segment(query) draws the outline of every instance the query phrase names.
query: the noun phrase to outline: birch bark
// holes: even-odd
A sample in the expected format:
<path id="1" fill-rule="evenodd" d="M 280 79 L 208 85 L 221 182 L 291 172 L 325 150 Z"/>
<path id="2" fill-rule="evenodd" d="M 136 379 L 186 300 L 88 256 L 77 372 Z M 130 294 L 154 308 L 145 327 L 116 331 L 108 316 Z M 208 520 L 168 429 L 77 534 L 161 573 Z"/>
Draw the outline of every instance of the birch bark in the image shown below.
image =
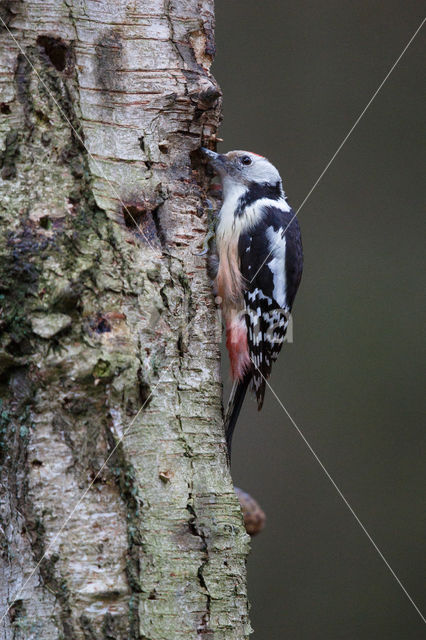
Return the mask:
<path id="1" fill-rule="evenodd" d="M 214 53 L 213 0 L 19 0 L 3 2 L 0 8 L 0 304 L 0 386 L 1 526 L 0 639 L 44 638 L 177 640 L 190 638 L 245 639 L 249 633 L 245 562 L 249 544 L 227 466 L 222 428 L 219 364 L 220 322 L 216 315 L 204 258 L 195 255 L 207 230 L 206 180 L 193 152 L 215 136 L 220 115 L 220 92 L 209 70 Z"/>

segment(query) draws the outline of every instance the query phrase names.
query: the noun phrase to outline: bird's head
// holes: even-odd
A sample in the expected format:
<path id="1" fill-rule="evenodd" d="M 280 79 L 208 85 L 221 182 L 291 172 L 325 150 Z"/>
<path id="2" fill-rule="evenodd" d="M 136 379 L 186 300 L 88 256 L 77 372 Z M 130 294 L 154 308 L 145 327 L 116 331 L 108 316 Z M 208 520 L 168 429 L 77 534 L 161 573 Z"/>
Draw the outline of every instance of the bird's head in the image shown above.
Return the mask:
<path id="1" fill-rule="evenodd" d="M 220 154 L 202 147 L 201 150 L 208 159 L 209 164 L 220 177 L 223 185 L 224 197 L 230 192 L 239 187 L 248 188 L 255 184 L 278 189 L 282 188 L 280 175 L 277 169 L 264 157 L 250 152 L 238 150 L 229 152 L 225 154 Z"/>

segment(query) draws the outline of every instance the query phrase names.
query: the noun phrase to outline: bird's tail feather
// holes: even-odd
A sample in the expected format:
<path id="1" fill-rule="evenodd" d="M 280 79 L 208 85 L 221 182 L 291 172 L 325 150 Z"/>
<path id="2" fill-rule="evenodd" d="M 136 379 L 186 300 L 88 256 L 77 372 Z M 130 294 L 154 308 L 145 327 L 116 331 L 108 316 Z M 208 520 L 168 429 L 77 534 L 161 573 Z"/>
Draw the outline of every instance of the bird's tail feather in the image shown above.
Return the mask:
<path id="1" fill-rule="evenodd" d="M 228 402 L 224 423 L 226 442 L 227 444 L 228 458 L 229 464 L 231 459 L 231 451 L 232 439 L 237 420 L 249 385 L 252 377 L 252 372 L 248 372 L 241 381 L 235 381 L 232 388 Z"/>

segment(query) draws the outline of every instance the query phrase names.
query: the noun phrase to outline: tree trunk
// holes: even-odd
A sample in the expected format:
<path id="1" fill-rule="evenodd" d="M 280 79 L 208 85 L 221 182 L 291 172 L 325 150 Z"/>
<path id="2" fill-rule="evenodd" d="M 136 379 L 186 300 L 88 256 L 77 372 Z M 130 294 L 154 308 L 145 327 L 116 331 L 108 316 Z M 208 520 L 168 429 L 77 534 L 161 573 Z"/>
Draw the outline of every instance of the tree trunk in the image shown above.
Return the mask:
<path id="1" fill-rule="evenodd" d="M 1 152 L 0 303 L 0 376 L 1 536 L 0 639 L 128 639 L 161 640 L 205 638 L 242 640 L 249 634 L 245 563 L 249 543 L 226 463 L 222 422 L 219 359 L 220 323 L 215 310 L 204 258 L 197 255 L 207 228 L 207 182 L 193 151 L 214 139 L 220 115 L 220 92 L 209 70 L 214 52 L 212 0 L 18 0 L 1 3 L 0 12 L 0 146 Z"/>

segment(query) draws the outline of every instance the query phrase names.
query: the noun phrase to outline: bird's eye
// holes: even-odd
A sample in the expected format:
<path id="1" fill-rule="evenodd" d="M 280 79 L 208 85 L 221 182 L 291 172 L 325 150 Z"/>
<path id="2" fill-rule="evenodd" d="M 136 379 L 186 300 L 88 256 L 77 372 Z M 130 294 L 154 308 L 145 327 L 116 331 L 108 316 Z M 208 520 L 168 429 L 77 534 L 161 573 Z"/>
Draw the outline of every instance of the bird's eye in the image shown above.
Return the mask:
<path id="1" fill-rule="evenodd" d="M 248 156 L 243 156 L 241 159 L 241 163 L 246 166 L 251 165 L 252 161 L 252 159 Z"/>

